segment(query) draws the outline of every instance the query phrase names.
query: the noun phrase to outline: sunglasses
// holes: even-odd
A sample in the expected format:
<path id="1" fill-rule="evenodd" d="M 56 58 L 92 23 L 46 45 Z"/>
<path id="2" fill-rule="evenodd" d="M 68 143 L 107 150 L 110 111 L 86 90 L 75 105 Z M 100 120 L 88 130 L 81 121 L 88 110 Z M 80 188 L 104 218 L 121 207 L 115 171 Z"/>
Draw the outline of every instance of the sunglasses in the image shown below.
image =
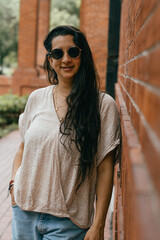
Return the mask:
<path id="1" fill-rule="evenodd" d="M 75 46 L 71 47 L 67 50 L 67 52 L 69 56 L 70 57 L 74 59 L 78 58 L 79 57 L 81 53 L 81 49 L 77 47 L 73 47 Z M 55 48 L 57 49 L 55 49 L 51 51 L 51 57 L 55 59 L 55 60 L 59 60 L 63 57 L 64 53 L 65 52 L 61 49 Z"/>

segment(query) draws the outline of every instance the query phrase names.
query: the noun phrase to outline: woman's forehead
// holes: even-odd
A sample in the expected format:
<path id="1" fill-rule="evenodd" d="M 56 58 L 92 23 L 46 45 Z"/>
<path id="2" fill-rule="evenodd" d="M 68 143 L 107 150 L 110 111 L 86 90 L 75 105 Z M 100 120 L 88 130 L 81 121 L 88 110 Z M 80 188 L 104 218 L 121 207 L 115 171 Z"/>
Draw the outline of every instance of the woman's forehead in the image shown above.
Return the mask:
<path id="1" fill-rule="evenodd" d="M 53 38 L 51 44 L 52 42 L 52 49 L 55 48 L 67 48 L 73 46 L 75 46 L 75 43 L 73 41 L 73 37 L 72 35 L 68 35 L 62 36 L 64 35 L 60 35 L 58 36 L 57 36 Z"/>

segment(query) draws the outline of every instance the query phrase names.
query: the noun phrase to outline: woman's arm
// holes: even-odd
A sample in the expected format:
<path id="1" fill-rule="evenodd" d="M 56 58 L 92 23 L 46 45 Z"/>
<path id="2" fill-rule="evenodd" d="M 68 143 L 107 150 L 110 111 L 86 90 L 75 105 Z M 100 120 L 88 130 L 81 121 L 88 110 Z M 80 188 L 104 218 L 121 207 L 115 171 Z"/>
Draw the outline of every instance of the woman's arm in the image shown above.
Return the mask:
<path id="1" fill-rule="evenodd" d="M 106 216 L 110 202 L 112 192 L 113 184 L 114 167 L 113 163 L 114 161 L 115 151 L 114 150 L 109 153 L 98 167 L 96 193 L 96 211 L 93 224 L 89 230 L 88 231 L 84 239 L 85 240 L 103 240 L 104 238 L 104 232 L 105 222 Z"/>
<path id="2" fill-rule="evenodd" d="M 16 173 L 21 164 L 22 160 L 23 153 L 24 147 L 24 143 L 22 142 L 19 147 L 17 152 L 15 156 L 13 164 L 12 169 L 11 179 L 14 180 L 15 178 Z M 14 200 L 14 188 L 13 188 L 10 190 L 11 198 L 12 205 L 15 205 L 16 204 Z"/>

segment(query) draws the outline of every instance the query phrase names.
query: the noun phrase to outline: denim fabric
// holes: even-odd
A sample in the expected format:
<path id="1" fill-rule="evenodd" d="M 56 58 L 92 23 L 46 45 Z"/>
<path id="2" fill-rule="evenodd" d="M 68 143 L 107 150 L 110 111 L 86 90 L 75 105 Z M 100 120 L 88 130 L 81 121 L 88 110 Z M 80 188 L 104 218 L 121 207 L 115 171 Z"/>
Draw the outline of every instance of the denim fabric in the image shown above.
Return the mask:
<path id="1" fill-rule="evenodd" d="M 69 218 L 57 217 L 49 214 L 37 213 L 38 212 L 25 211 L 21 210 L 18 206 L 12 206 L 12 240 L 60 240 L 58 239 L 65 240 L 83 240 L 86 233 L 88 229 L 82 229 L 75 225 Z"/>

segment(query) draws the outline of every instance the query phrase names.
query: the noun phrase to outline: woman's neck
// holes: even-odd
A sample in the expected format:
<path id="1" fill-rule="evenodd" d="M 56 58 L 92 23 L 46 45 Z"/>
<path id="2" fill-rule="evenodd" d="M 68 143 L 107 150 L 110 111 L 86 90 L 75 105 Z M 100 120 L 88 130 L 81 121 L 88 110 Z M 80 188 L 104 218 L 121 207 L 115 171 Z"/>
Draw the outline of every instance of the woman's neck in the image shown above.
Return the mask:
<path id="1" fill-rule="evenodd" d="M 64 84 L 66 83 L 62 83 L 58 82 L 60 83 L 57 85 L 57 90 L 59 93 L 60 94 L 64 96 L 68 96 L 70 93 L 72 86 L 73 85 Z"/>

